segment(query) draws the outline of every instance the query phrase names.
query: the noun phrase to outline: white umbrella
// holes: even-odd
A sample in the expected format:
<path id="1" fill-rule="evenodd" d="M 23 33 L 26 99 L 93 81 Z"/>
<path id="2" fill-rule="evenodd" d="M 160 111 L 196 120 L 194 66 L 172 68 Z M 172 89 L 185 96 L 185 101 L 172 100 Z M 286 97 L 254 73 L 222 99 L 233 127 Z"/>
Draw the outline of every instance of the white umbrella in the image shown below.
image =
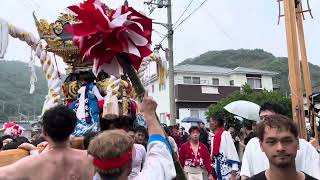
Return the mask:
<path id="1" fill-rule="evenodd" d="M 239 101 L 235 101 L 231 103 L 230 103 L 223 108 L 227 110 L 227 111 L 233 114 L 249 120 L 258 121 L 260 120 L 259 114 L 260 106 L 254 103 L 248 101 L 240 100 Z"/>
<path id="2" fill-rule="evenodd" d="M 244 119 L 242 117 L 238 116 L 234 116 L 234 118 L 240 121 L 243 121 Z"/>

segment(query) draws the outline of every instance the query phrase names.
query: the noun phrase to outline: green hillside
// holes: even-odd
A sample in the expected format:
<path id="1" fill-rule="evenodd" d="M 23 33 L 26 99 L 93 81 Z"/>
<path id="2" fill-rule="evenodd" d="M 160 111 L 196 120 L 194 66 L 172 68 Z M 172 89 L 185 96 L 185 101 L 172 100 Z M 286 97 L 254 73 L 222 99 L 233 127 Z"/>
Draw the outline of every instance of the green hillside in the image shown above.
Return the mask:
<path id="1" fill-rule="evenodd" d="M 290 91 L 288 77 L 288 59 L 285 57 L 276 57 L 272 54 L 261 49 L 247 50 L 249 49 L 241 49 L 237 50 L 230 50 L 214 51 L 210 51 L 199 56 L 194 58 L 190 58 L 183 61 L 179 64 L 185 64 L 208 65 L 226 67 L 231 68 L 235 68 L 239 66 L 258 69 L 265 70 L 275 71 L 279 73 L 274 79 L 274 83 L 280 86 L 280 91 L 284 93 L 289 93 Z M 320 86 L 320 67 L 309 63 L 310 73 L 311 71 L 312 86 Z"/>
<path id="2" fill-rule="evenodd" d="M 36 73 L 38 80 L 35 85 L 35 91 L 33 94 L 29 94 L 30 84 L 30 71 L 27 63 L 20 62 L 16 61 L 8 61 L 0 60 L 0 119 L 5 119 L 9 116 L 17 116 L 19 110 L 21 114 L 32 116 L 41 114 L 42 106 L 46 95 L 48 90 L 46 81 L 41 68 L 39 67 L 36 68 Z"/>

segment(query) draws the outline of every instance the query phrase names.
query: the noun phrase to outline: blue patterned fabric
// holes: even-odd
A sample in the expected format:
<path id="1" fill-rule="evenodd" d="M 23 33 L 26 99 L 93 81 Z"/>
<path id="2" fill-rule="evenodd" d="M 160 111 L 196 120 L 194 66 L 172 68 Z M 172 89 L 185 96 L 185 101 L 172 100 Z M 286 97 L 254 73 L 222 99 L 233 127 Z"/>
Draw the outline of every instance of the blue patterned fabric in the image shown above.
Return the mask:
<path id="1" fill-rule="evenodd" d="M 138 115 L 137 113 L 136 118 L 134 121 L 134 125 L 135 127 L 139 126 L 143 126 L 143 127 L 147 128 L 147 126 L 144 118 L 143 115 L 139 114 Z"/>
<path id="2" fill-rule="evenodd" d="M 76 127 L 72 135 L 73 135 L 77 137 L 84 136 L 88 133 L 94 131 L 98 131 L 100 130 L 100 126 L 99 121 L 100 112 L 98 104 L 98 101 L 96 97 L 93 93 L 92 90 L 94 86 L 94 84 L 90 84 L 89 86 L 86 86 L 86 92 L 85 103 L 87 106 L 86 112 L 90 113 L 89 114 L 89 116 L 86 116 L 91 118 L 91 120 L 89 122 L 87 118 L 79 119 L 77 121 Z M 76 101 L 72 103 L 69 108 L 74 110 L 76 113 L 78 101 Z"/>
<path id="3" fill-rule="evenodd" d="M 229 160 L 222 154 L 220 152 L 217 157 L 213 157 L 213 161 L 212 159 L 214 169 L 218 180 L 229 180 L 231 176 L 232 166 L 233 163 L 237 163 L 239 167 L 237 168 L 240 169 L 240 163 L 235 161 Z M 237 171 L 237 178 L 240 178 L 239 171 Z"/>

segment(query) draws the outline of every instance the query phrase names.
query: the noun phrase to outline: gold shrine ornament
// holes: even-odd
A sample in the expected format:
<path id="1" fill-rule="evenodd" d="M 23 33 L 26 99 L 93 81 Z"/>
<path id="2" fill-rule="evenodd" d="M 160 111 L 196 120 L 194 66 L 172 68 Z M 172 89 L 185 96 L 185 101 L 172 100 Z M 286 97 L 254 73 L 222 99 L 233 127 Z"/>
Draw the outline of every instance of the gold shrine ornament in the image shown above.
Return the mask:
<path id="1" fill-rule="evenodd" d="M 34 12 L 33 15 L 36 25 L 40 38 L 45 40 L 47 42 L 47 46 L 45 47 L 48 52 L 52 52 L 57 55 L 61 57 L 65 63 L 69 65 L 68 71 L 72 72 L 76 69 L 81 69 L 85 68 L 89 69 L 92 68 L 92 61 L 87 61 L 80 55 L 80 51 L 78 47 L 72 43 L 73 36 L 63 30 L 72 24 L 80 23 L 76 19 L 76 17 L 72 15 L 64 13 L 61 13 L 57 20 L 53 23 L 50 23 L 46 20 L 42 19 L 38 20 Z"/>

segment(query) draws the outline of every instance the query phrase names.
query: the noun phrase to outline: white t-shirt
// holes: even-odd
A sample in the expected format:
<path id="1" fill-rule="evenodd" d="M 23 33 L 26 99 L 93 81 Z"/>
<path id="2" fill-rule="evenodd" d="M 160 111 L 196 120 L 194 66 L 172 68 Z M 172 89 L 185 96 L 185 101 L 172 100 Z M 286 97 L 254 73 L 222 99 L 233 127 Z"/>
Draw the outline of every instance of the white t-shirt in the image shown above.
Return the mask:
<path id="1" fill-rule="evenodd" d="M 143 163 L 143 168 L 141 172 L 136 176 L 134 180 L 170 180 L 176 177 L 176 172 L 175 167 L 173 161 L 172 154 L 169 149 L 169 145 L 163 137 L 159 135 L 153 135 L 149 137 L 149 143 L 148 141 L 146 160 L 144 164 Z"/>
<path id="2" fill-rule="evenodd" d="M 240 175 L 250 177 L 263 171 L 269 168 L 269 163 L 268 159 L 265 154 L 261 149 L 259 139 L 256 137 L 250 140 L 246 146 L 243 157 L 242 161 L 242 165 Z M 299 139 L 299 149 L 297 153 L 295 161 L 296 161 L 296 170 L 302 171 L 311 176 L 315 178 L 320 179 L 320 154 L 316 150 L 310 143 L 303 139 Z"/>
<path id="3" fill-rule="evenodd" d="M 168 135 L 168 139 L 172 149 L 175 153 L 178 153 L 178 148 L 176 143 L 173 137 L 169 136 Z"/>
<path id="4" fill-rule="evenodd" d="M 132 178 L 138 175 L 138 174 L 141 170 L 141 169 L 146 157 L 146 151 L 144 146 L 140 144 L 134 144 L 135 152 L 135 157 L 132 162 L 132 170 L 128 178 L 129 180 L 134 179 Z"/>

